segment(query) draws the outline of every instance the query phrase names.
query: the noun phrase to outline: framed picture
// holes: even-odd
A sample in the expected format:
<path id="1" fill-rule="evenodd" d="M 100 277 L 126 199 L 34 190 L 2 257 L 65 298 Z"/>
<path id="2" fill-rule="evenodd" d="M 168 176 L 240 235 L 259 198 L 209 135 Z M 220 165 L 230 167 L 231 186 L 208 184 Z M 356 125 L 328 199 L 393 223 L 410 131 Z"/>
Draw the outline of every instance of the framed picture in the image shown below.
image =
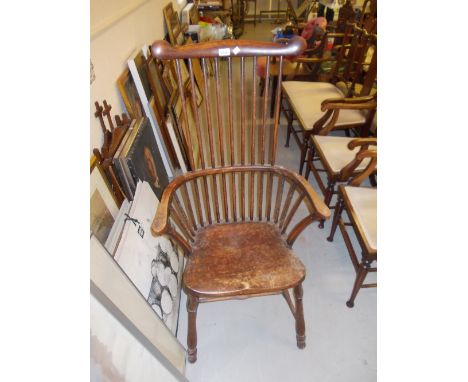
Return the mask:
<path id="1" fill-rule="evenodd" d="M 162 75 L 164 66 L 160 60 L 159 62 L 150 55 L 152 54 L 148 54 L 148 58 L 146 61 L 146 65 L 148 78 L 152 89 L 155 100 L 159 105 L 163 113 L 163 117 L 167 114 L 168 108 L 168 104 L 171 94 L 167 88 L 163 80 Z"/>
<path id="2" fill-rule="evenodd" d="M 136 49 L 127 61 L 128 66 L 143 106 L 144 113 L 148 119 L 155 138 L 159 154 L 168 177 L 173 177 L 173 168 L 171 165 L 167 147 L 165 145 L 164 139 L 154 113 L 151 109 L 150 101 L 152 94 L 150 83 L 147 74 L 145 66 L 146 60 L 142 52 L 147 48 L 143 46 L 143 49 Z"/>
<path id="3" fill-rule="evenodd" d="M 114 160 L 114 164 L 118 169 L 119 174 L 123 177 L 128 177 L 129 183 L 137 184 L 139 180 L 148 182 L 159 199 L 169 182 L 169 178 L 166 172 L 150 122 L 148 118 L 141 118 L 136 124 L 129 140 L 119 157 Z M 134 193 L 133 187 L 131 192 Z M 131 198 L 133 201 L 133 194 Z"/>
<path id="4" fill-rule="evenodd" d="M 90 285 L 91 303 L 90 310 L 91 380 L 127 381 L 184 380 L 186 351 L 170 330 L 158 316 L 122 269 L 96 238 L 93 234 L 90 240 Z"/>
<path id="5" fill-rule="evenodd" d="M 162 76 L 165 85 L 169 92 L 171 96 L 177 92 L 178 86 L 176 74 L 172 61 L 165 61 Z"/>
<path id="6" fill-rule="evenodd" d="M 189 151 L 188 149 L 189 143 L 187 133 L 190 133 L 191 145 L 194 161 L 195 168 L 199 168 L 201 162 L 199 157 L 200 153 L 196 128 L 195 117 L 191 103 L 187 97 L 186 101 L 187 115 L 188 121 L 185 120 L 185 116 L 183 111 L 181 98 L 177 92 L 171 100 L 171 107 L 174 119 L 174 123 L 177 127 L 178 133 L 183 141 L 183 146 L 188 156 Z"/>
<path id="7" fill-rule="evenodd" d="M 118 79 L 117 84 L 119 92 L 123 100 L 128 113 L 131 118 L 140 118 L 144 116 L 144 112 L 142 102 L 139 96 L 137 89 L 128 69 L 125 69 Z"/>
<path id="8" fill-rule="evenodd" d="M 114 258 L 153 309 L 171 331 L 176 335 L 179 312 L 179 307 L 183 266 L 183 252 L 165 235 L 156 237 L 151 234 L 151 227 L 159 202 L 150 185 L 144 181 L 138 183 L 134 200 L 128 214 L 132 220 L 125 223 L 120 241 Z"/>
<path id="9" fill-rule="evenodd" d="M 119 209 L 117 201 L 107 180 L 101 166 L 96 161 L 92 161 L 90 177 L 90 229 L 91 231 L 101 243 L 105 243 L 117 216 Z"/>

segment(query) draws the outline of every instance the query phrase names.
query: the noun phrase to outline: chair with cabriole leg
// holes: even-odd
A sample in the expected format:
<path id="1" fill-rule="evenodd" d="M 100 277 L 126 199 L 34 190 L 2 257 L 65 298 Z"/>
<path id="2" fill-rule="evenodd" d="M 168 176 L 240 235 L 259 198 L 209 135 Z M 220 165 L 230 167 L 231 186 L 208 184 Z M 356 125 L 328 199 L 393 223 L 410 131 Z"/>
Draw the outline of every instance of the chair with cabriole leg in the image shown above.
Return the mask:
<path id="1" fill-rule="evenodd" d="M 361 288 L 376 287 L 377 283 L 364 284 L 364 280 L 369 272 L 376 272 L 377 268 L 372 266 L 373 262 L 377 261 L 377 189 L 369 187 L 360 187 L 360 185 L 375 169 L 377 165 L 377 152 L 373 150 L 365 150 L 358 154 L 359 159 L 371 159 L 363 172 L 350 181 L 348 185 L 339 185 L 338 192 L 339 197 L 335 210 L 330 234 L 327 240 L 331 242 L 333 240 L 336 229 L 339 226 L 354 268 L 356 272 L 356 277 L 350 297 L 346 304 L 348 307 L 352 308 L 357 294 Z M 356 235 L 359 244 L 361 248 L 361 261 L 359 261 L 346 227 L 351 227 Z M 342 216 L 344 210 L 349 218 L 349 222 L 345 222 Z"/>
<path id="2" fill-rule="evenodd" d="M 187 60 L 189 71 L 187 83 L 195 89 L 192 61 L 200 58 L 204 81 L 201 91 L 204 101 L 198 110 L 195 91 L 191 93 L 191 99 L 182 98 L 181 128 L 188 150 L 187 156 L 193 170 L 174 179 L 165 190 L 152 225 L 154 235 L 168 234 L 184 249 L 187 259 L 183 277 L 183 288 L 187 296 L 188 324 L 187 346 L 189 363 L 197 360 L 197 342 L 196 319 L 199 303 L 279 294 L 284 297 L 292 312 L 295 320 L 297 347 L 305 348 L 305 325 L 302 301 L 303 292 L 302 283 L 306 275 L 305 267 L 291 248 L 299 235 L 311 222 L 329 218 L 330 212 L 321 199 L 302 176 L 275 164 L 279 113 L 280 85 L 273 95 L 276 99 L 273 121 L 268 118 L 269 100 L 269 80 L 261 97 L 255 69 L 259 57 L 266 56 L 266 73 L 270 73 L 270 57 L 276 57 L 281 67 L 284 57 L 301 54 L 307 43 L 298 36 L 285 45 L 266 42 L 239 40 L 224 40 L 174 48 L 165 42 L 155 42 L 152 46 L 153 57 L 163 60 L 174 60 L 177 71 L 178 90 L 181 94 L 187 85 L 181 71 L 181 60 Z M 207 61 L 212 61 L 214 75 L 208 76 Z"/>

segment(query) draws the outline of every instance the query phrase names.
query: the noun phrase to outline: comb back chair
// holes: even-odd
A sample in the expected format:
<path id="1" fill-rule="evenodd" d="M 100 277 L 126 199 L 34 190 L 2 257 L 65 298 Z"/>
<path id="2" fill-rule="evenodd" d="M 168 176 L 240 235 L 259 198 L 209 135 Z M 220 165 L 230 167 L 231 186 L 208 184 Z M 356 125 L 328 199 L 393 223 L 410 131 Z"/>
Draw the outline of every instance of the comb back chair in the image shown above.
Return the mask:
<path id="1" fill-rule="evenodd" d="M 268 42 L 226 40 L 172 48 L 167 42 L 157 41 L 152 46 L 153 57 L 163 60 L 175 60 L 179 92 L 184 91 L 180 60 L 188 60 L 190 86 L 195 87 L 192 60 L 200 59 L 205 86 L 201 90 L 204 101 L 199 110 L 196 106 L 195 91 L 187 102 L 181 96 L 184 121 L 191 119 L 188 103 L 192 104 L 195 111 L 192 122 L 182 124 L 192 171 L 175 178 L 165 190 L 152 225 L 154 235 L 168 234 L 184 249 L 188 261 L 183 276 L 183 288 L 187 296 L 188 324 L 187 346 L 189 363 L 197 360 L 196 314 L 199 303 L 280 294 L 284 297 L 295 318 L 297 347 L 305 348 L 305 325 L 302 302 L 302 283 L 306 274 L 304 266 L 291 248 L 300 233 L 313 221 L 330 218 L 330 211 L 303 176 L 275 164 L 281 86 L 277 87 L 274 120 L 268 118 L 268 89 L 260 97 L 255 69 L 258 57 L 267 56 L 266 73 L 270 72 L 269 57 L 275 56 L 281 64 L 285 56 L 301 54 L 307 44 L 298 36 L 285 45 Z M 213 76 L 207 76 L 207 60 L 213 63 Z M 293 289 L 294 304 L 288 290 Z"/>

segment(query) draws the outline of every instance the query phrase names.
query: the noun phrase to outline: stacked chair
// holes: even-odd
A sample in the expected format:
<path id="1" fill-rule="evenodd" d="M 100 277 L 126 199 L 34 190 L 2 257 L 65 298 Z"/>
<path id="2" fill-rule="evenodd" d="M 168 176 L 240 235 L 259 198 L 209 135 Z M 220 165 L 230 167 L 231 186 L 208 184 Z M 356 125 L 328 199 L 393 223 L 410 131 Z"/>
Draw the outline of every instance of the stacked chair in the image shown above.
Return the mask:
<path id="1" fill-rule="evenodd" d="M 305 325 L 302 302 L 303 294 L 302 283 L 306 275 L 305 267 L 292 250 L 292 245 L 303 230 L 314 221 L 328 219 L 330 211 L 308 182 L 301 176 L 276 164 L 277 133 L 280 108 L 281 72 L 285 56 L 301 55 L 306 45 L 304 38 L 295 37 L 286 45 L 257 41 L 229 40 L 174 47 L 161 40 L 152 45 L 152 55 L 158 60 L 173 60 L 176 66 L 178 86 L 181 95 L 184 87 L 181 71 L 181 60 L 187 60 L 191 87 L 195 87 L 192 61 L 200 59 L 204 79 L 201 91 L 204 99 L 202 107 L 198 111 L 194 91 L 190 100 L 182 99 L 182 120 L 190 121 L 190 109 L 195 111 L 193 124 L 183 124 L 191 171 L 174 179 L 165 190 L 152 225 L 153 235 L 167 234 L 183 248 L 187 258 L 183 279 L 183 287 L 187 297 L 188 323 L 188 361 L 195 362 L 197 358 L 196 314 L 200 303 L 278 294 L 283 295 L 295 318 L 296 342 L 299 348 L 305 348 Z M 268 118 L 270 81 L 266 80 L 264 94 L 260 96 L 256 72 L 257 60 L 266 56 L 265 76 L 269 79 L 271 57 L 275 57 L 279 66 L 278 87 L 274 94 L 274 117 L 272 121 Z M 207 74 L 207 61 L 213 62 L 213 76 Z"/>

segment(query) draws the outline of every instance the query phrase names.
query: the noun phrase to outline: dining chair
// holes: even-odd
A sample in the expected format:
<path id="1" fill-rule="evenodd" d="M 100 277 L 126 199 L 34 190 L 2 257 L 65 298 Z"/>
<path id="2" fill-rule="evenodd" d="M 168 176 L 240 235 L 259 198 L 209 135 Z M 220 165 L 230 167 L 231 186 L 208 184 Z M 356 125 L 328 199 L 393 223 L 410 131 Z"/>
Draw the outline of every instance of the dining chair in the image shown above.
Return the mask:
<path id="1" fill-rule="evenodd" d="M 330 211 L 308 182 L 300 175 L 276 164 L 276 154 L 281 85 L 277 87 L 274 119 L 268 119 L 268 89 L 260 97 L 255 69 L 258 57 L 267 56 L 266 74 L 270 72 L 269 57 L 275 57 L 283 64 L 285 56 L 301 54 L 307 44 L 301 37 L 295 37 L 287 45 L 247 40 L 228 40 L 174 47 L 163 41 L 157 41 L 151 46 L 154 58 L 173 61 L 176 66 L 179 91 L 183 92 L 184 86 L 180 68 L 182 60 L 188 60 L 189 80 L 195 87 L 192 60 L 200 58 L 204 79 L 204 87 L 201 91 L 204 99 L 203 107 L 196 111 L 192 123 L 183 124 L 192 171 L 175 178 L 164 192 L 152 225 L 153 235 L 168 234 L 183 248 L 186 255 L 186 265 L 183 276 L 183 288 L 187 296 L 188 326 L 187 342 L 189 363 L 197 360 L 197 339 L 196 318 L 199 304 L 231 299 L 239 299 L 278 294 L 284 297 L 295 319 L 296 343 L 300 349 L 305 348 L 305 324 L 303 310 L 303 282 L 306 276 L 305 267 L 292 249 L 294 242 L 304 229 L 314 221 L 330 218 Z M 187 103 L 182 96 L 182 118 L 188 120 L 188 103 L 196 104 L 193 96 Z M 207 60 L 213 61 L 213 76 L 207 76 Z M 192 149 L 194 145 L 198 147 L 196 160 Z M 190 129 L 197 133 L 192 136 Z"/>
<path id="2" fill-rule="evenodd" d="M 352 263 L 356 273 L 356 277 L 354 283 L 351 295 L 346 304 L 349 308 L 353 307 L 356 296 L 361 288 L 377 287 L 376 283 L 364 284 L 364 281 L 369 272 L 376 272 L 378 268 L 371 265 L 377 261 L 377 188 L 360 186 L 363 181 L 374 171 L 377 165 L 377 152 L 374 150 L 367 150 L 360 152 L 357 156 L 363 160 L 367 158 L 370 160 L 365 170 L 354 178 L 346 185 L 341 185 L 337 188 L 339 197 L 336 205 L 330 234 L 327 240 L 332 242 L 338 225 L 341 232 Z M 361 248 L 361 262 L 359 260 L 346 227 L 351 227 L 355 234 L 358 242 Z M 349 221 L 345 221 L 343 217 L 343 211 L 345 211 Z"/>
<path id="3" fill-rule="evenodd" d="M 372 97 L 376 98 L 377 48 L 377 36 L 370 33 L 354 24 L 349 24 L 342 40 L 343 44 L 338 54 L 328 82 L 293 81 L 284 81 L 281 86 L 283 87 L 281 109 L 287 120 L 287 129 L 286 146 L 287 148 L 292 134 L 300 149 L 299 173 L 302 174 L 311 135 L 319 134 L 324 135 L 333 130 L 344 130 L 348 136 L 352 132 L 356 135 L 365 137 L 369 135 L 369 131 L 375 114 L 375 110 L 369 110 L 365 107 L 356 105 L 352 107 L 341 107 L 345 105 L 351 105 L 354 101 L 365 104 L 370 101 Z M 310 63 L 317 62 L 316 58 L 296 58 L 297 62 Z M 294 121 L 298 121 L 298 128 L 293 127 Z"/>

